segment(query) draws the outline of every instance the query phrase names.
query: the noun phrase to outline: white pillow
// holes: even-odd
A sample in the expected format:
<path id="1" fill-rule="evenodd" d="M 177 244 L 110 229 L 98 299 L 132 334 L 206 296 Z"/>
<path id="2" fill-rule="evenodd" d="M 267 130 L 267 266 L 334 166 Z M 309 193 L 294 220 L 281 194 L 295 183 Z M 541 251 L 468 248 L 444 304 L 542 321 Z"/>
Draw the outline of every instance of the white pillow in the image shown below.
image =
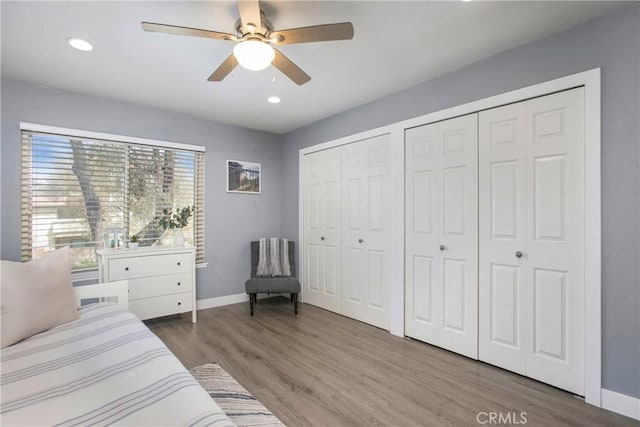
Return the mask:
<path id="1" fill-rule="evenodd" d="M 65 247 L 36 260 L 24 263 L 5 261 L 0 261 L 0 282 L 1 298 L 0 303 L 1 349 L 33 335 L 61 324 L 75 320 L 79 318 L 71 280 L 71 266 L 69 252 L 69 247 Z"/>

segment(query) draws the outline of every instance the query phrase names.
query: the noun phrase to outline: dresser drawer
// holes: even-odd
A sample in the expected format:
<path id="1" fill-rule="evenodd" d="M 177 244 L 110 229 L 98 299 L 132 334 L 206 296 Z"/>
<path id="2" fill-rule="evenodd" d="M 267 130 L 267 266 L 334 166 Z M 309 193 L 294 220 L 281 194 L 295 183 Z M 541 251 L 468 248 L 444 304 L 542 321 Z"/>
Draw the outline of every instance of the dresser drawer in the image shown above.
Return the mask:
<path id="1" fill-rule="evenodd" d="M 172 294 L 188 292 L 192 292 L 192 273 L 182 273 L 153 277 L 138 278 L 129 280 L 129 301 L 134 300 Z"/>
<path id="2" fill-rule="evenodd" d="M 193 307 L 193 292 L 182 293 L 155 297 L 129 301 L 129 310 L 138 316 L 141 320 L 174 314 L 191 311 Z"/>
<path id="3" fill-rule="evenodd" d="M 192 253 L 179 253 L 177 254 L 155 255 L 137 257 L 117 258 L 108 260 L 108 280 L 112 281 L 132 279 L 136 278 L 178 273 L 190 273 L 193 267 Z"/>

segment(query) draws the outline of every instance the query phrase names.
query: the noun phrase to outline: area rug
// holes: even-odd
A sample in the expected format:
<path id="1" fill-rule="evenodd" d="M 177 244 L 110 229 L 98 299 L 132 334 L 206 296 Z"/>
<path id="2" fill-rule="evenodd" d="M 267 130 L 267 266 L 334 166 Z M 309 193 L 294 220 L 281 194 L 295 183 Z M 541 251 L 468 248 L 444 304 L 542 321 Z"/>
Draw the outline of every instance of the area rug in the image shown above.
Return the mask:
<path id="1" fill-rule="evenodd" d="M 190 369 L 190 372 L 221 408 L 234 423 L 239 426 L 285 426 L 282 422 L 267 409 L 228 373 L 216 363 L 210 363 Z"/>

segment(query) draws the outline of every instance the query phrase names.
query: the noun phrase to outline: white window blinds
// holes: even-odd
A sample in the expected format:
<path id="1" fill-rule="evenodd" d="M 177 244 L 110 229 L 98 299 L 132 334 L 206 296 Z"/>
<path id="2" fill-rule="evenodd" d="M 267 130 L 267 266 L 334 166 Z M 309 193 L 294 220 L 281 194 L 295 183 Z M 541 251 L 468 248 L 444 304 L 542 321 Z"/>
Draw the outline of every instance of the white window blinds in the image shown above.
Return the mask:
<path id="1" fill-rule="evenodd" d="M 74 270 L 96 267 L 95 249 L 125 247 L 131 234 L 137 234 L 141 247 L 164 243 L 170 244 L 174 230 L 163 230 L 158 221 L 165 211 L 173 212 L 186 206 L 195 206 L 195 212 L 183 230 L 187 243 L 196 247 L 196 263 L 204 262 L 204 152 L 167 147 L 22 130 L 22 217 L 21 232 L 23 260 L 36 259 L 45 253 L 66 245 L 70 245 Z"/>

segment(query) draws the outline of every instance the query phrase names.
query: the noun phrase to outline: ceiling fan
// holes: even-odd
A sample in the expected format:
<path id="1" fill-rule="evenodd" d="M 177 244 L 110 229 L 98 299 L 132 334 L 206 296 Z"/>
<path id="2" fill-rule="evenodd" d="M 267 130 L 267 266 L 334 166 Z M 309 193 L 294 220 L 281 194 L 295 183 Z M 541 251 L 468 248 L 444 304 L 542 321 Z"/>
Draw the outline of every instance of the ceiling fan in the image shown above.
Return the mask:
<path id="1" fill-rule="evenodd" d="M 244 67 L 253 70 L 261 70 L 272 64 L 298 85 L 304 84 L 312 78 L 274 46 L 302 43 L 352 39 L 354 34 L 352 22 L 348 22 L 302 27 L 275 31 L 272 24 L 266 17 L 259 4 L 259 0 L 237 0 L 240 17 L 236 23 L 235 34 L 225 33 L 208 30 L 163 24 L 146 22 L 141 23 L 143 30 L 153 32 L 200 37 L 237 42 L 232 54 L 210 75 L 208 81 L 222 81 L 235 67 L 238 63 Z"/>

